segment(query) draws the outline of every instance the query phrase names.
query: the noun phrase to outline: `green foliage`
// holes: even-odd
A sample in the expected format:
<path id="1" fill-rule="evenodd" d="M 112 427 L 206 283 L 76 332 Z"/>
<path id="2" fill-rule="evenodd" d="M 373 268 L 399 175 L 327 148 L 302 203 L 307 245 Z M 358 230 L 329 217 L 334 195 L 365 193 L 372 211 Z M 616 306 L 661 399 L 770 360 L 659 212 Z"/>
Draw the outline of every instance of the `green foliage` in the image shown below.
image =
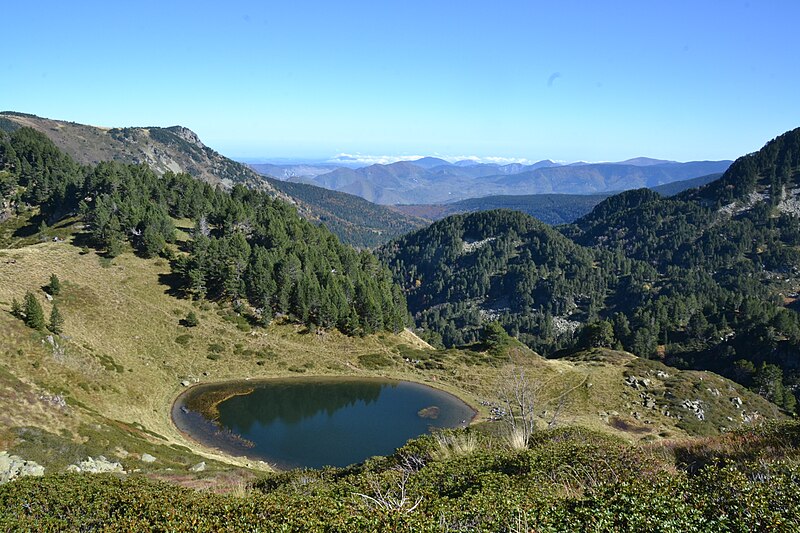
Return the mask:
<path id="1" fill-rule="evenodd" d="M 371 354 L 366 354 L 359 356 L 358 361 L 361 367 L 368 370 L 375 370 L 391 366 L 393 363 L 392 359 L 387 355 L 379 353 L 375 353 Z"/>
<path id="2" fill-rule="evenodd" d="M 23 304 L 24 320 L 26 325 L 34 329 L 41 330 L 45 330 L 45 322 L 44 313 L 41 305 L 35 295 L 31 292 L 27 291 L 24 298 Z"/>
<path id="3" fill-rule="evenodd" d="M 614 327 L 610 322 L 603 320 L 592 322 L 585 325 L 582 329 L 578 343 L 579 347 L 584 349 L 601 347 L 610 348 L 614 347 L 616 341 L 614 335 Z"/>
<path id="4" fill-rule="evenodd" d="M 311 214 L 323 224 L 344 243 L 363 248 L 369 248 L 379 245 L 424 225 L 424 221 L 410 217 L 388 207 L 375 204 L 357 196 L 302 183 L 295 183 L 269 178 L 265 178 L 273 187 L 300 201 L 303 208 L 307 207 L 311 209 Z"/>
<path id="5" fill-rule="evenodd" d="M 22 319 L 24 317 L 24 313 L 22 307 L 22 306 L 15 296 L 12 300 L 10 311 L 12 315 L 16 318 Z"/>
<path id="6" fill-rule="evenodd" d="M 500 351 L 508 345 L 510 341 L 510 337 L 500 323 L 495 321 L 493 321 L 486 324 L 483 329 L 481 339 L 487 350 L 495 352 Z"/>
<path id="7" fill-rule="evenodd" d="M 467 432 L 455 432 L 447 438 L 471 443 L 462 453 L 441 453 L 441 445 L 430 435 L 410 442 L 390 457 L 372 459 L 356 466 L 272 473 L 258 480 L 245 496 L 220 495 L 209 491 L 196 491 L 136 476 L 58 474 L 19 480 L 0 486 L 0 529 L 77 531 L 101 528 L 107 531 L 155 530 L 162 531 L 432 531 L 455 530 L 486 531 L 727 531 L 796 530 L 800 525 L 800 489 L 795 482 L 800 472 L 795 462 L 762 457 L 758 463 L 744 459 L 710 462 L 691 471 L 674 465 L 663 453 L 653 453 L 583 430 L 565 429 L 536 433 L 529 449 L 514 451 L 493 448 L 490 439 Z M 776 434 L 796 434 L 794 423 L 759 432 L 755 429 L 739 436 L 758 450 L 768 449 Z M 737 448 L 737 443 L 721 439 L 712 444 Z M 784 449 L 796 451 L 797 442 L 786 444 Z"/>
<path id="8" fill-rule="evenodd" d="M 93 243 L 111 259 L 124 252 L 128 243 L 143 257 L 172 254 L 168 245 L 175 242 L 176 232 L 173 219 L 191 218 L 197 221 L 197 232 L 190 244 L 189 256 L 178 256 L 173 263 L 173 272 L 185 294 L 194 298 L 213 298 L 248 303 L 254 316 L 270 317 L 282 313 L 310 327 L 338 328 L 351 334 L 368 334 L 383 330 L 398 331 L 406 325 L 407 317 L 404 294 L 392 282 L 390 273 L 369 253 L 356 251 L 341 244 L 328 230 L 301 219 L 290 205 L 267 194 L 238 185 L 228 192 L 200 182 L 188 175 L 168 173 L 161 177 L 146 166 L 104 161 L 91 168 L 80 167 L 59 151 L 47 137 L 29 128 L 21 128 L 0 138 L 0 167 L 10 188 L 23 187 L 22 200 L 40 207 L 44 221 L 76 210 L 82 215 Z M 190 151 L 201 149 L 183 139 L 178 131 L 153 129 L 149 133 L 156 139 Z M 239 328 L 248 331 L 251 325 L 245 319 Z M 125 136 L 123 129 L 112 134 Z"/>
<path id="9" fill-rule="evenodd" d="M 58 277 L 55 273 L 52 273 L 50 277 L 49 282 L 47 288 L 48 293 L 52 295 L 52 296 L 56 296 L 60 294 L 61 288 L 61 283 Z"/>
<path id="10" fill-rule="evenodd" d="M 183 320 L 183 325 L 187 327 L 195 327 L 199 325 L 199 319 L 194 311 L 190 311 L 187 315 Z"/>
<path id="11" fill-rule="evenodd" d="M 632 262 L 619 253 L 614 254 L 595 251 L 578 245 L 543 223 L 519 212 L 499 210 L 450 217 L 384 246 L 378 252 L 407 292 L 408 305 L 418 325 L 427 331 L 437 332 L 446 347 L 471 343 L 480 340 L 483 325 L 482 312 L 491 314 L 511 334 L 535 349 L 546 353 L 570 346 L 575 342 L 569 333 L 555 328 L 554 317 L 567 317 L 578 322 L 596 318 L 611 293 L 621 300 L 637 300 L 631 293 L 656 273 L 646 264 Z"/>
<path id="12" fill-rule="evenodd" d="M 55 303 L 52 307 L 47 327 L 52 333 L 56 335 L 60 335 L 63 331 L 64 320 L 57 306 Z"/>

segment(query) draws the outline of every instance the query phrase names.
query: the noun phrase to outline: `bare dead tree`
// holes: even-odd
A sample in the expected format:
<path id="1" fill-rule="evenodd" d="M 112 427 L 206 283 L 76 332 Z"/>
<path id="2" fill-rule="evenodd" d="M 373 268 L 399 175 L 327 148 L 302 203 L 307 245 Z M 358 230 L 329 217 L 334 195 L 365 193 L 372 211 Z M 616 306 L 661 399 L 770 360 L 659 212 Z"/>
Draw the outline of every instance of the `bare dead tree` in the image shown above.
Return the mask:
<path id="1" fill-rule="evenodd" d="M 501 418 L 508 426 L 511 434 L 517 436 L 526 444 L 536 429 L 536 418 L 535 411 L 541 390 L 541 384 L 530 378 L 525 368 L 512 363 L 503 373 L 499 388 L 499 397 L 501 404 L 504 408 Z"/>
<path id="2" fill-rule="evenodd" d="M 417 509 L 422 502 L 423 498 L 422 496 L 412 499 L 407 490 L 407 483 L 413 471 L 401 467 L 397 469 L 399 477 L 395 482 L 394 486 L 384 489 L 380 481 L 375 478 L 371 479 L 369 483 L 372 494 L 370 495 L 362 493 L 352 493 L 356 496 L 360 497 L 369 508 L 386 511 L 400 513 L 411 513 Z"/>
<path id="3" fill-rule="evenodd" d="M 554 406 L 554 411 L 547 424 L 548 429 L 554 427 L 563 410 L 568 403 L 570 393 L 585 383 L 585 377 L 579 385 L 572 386 L 564 382 L 561 387 L 554 386 L 553 381 L 558 379 L 562 376 L 558 374 L 548 379 L 543 379 L 532 375 L 530 369 L 512 360 L 501 374 L 500 382 L 498 388 L 498 397 L 503 410 L 500 414 L 500 419 L 507 423 L 512 446 L 517 447 L 525 447 L 537 428 L 537 410 L 541 410 L 549 406 Z"/>

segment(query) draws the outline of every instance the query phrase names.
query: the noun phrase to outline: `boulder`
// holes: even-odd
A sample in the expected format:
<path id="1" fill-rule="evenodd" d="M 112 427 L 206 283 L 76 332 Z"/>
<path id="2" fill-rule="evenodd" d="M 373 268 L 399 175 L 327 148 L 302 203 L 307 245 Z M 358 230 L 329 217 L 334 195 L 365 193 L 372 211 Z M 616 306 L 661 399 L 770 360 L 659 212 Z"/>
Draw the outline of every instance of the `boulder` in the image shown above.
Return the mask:
<path id="1" fill-rule="evenodd" d="M 189 470 L 192 472 L 200 472 L 204 471 L 206 467 L 206 462 L 202 461 L 192 466 Z"/>
<path id="2" fill-rule="evenodd" d="M 147 453 L 143 453 L 141 456 L 141 461 L 145 463 L 152 463 L 156 461 L 155 457 Z"/>
<path id="3" fill-rule="evenodd" d="M 125 470 L 119 462 L 112 462 L 101 455 L 96 458 L 89 457 L 75 465 L 69 465 L 78 469 L 68 469 L 68 471 L 73 471 L 91 473 L 125 473 Z"/>
<path id="4" fill-rule="evenodd" d="M 28 461 L 18 456 L 12 455 L 5 451 L 0 452 L 0 485 L 18 477 L 31 476 L 40 476 L 44 475 L 45 471 L 44 467 L 33 461 Z"/>

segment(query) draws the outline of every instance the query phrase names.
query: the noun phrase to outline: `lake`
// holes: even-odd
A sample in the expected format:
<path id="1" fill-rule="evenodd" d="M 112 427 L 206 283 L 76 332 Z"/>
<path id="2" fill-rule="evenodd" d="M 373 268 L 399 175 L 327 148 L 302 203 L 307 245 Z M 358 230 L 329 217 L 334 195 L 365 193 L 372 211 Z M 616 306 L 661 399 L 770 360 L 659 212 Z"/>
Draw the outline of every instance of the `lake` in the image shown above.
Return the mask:
<path id="1" fill-rule="evenodd" d="M 463 427 L 474 417 L 475 411 L 453 395 L 418 383 L 381 379 L 316 377 L 266 380 L 196 386 L 179 397 L 173 408 L 173 419 L 177 427 L 201 443 L 228 453 L 265 461 L 281 469 L 301 467 L 344 466 L 362 461 L 372 456 L 390 454 L 408 440 L 439 428 Z"/>

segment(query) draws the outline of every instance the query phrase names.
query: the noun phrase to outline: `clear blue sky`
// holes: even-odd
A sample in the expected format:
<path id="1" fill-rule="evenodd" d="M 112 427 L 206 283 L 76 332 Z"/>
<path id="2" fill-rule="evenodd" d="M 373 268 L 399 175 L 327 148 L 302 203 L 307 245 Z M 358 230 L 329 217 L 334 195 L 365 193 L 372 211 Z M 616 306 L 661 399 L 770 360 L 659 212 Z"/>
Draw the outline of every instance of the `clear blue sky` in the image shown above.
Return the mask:
<path id="1" fill-rule="evenodd" d="M 766 140 L 800 125 L 800 2 L 796 0 L 588 1 L 328 1 L 58 2 L 6 1 L 3 6 L 0 64 L 0 108 L 102 126 L 184 125 L 196 131 L 207 144 L 231 157 L 324 157 L 338 153 L 476 155 L 568 160 L 619 160 L 641 155 L 678 160 L 733 158 L 761 147 Z"/>

